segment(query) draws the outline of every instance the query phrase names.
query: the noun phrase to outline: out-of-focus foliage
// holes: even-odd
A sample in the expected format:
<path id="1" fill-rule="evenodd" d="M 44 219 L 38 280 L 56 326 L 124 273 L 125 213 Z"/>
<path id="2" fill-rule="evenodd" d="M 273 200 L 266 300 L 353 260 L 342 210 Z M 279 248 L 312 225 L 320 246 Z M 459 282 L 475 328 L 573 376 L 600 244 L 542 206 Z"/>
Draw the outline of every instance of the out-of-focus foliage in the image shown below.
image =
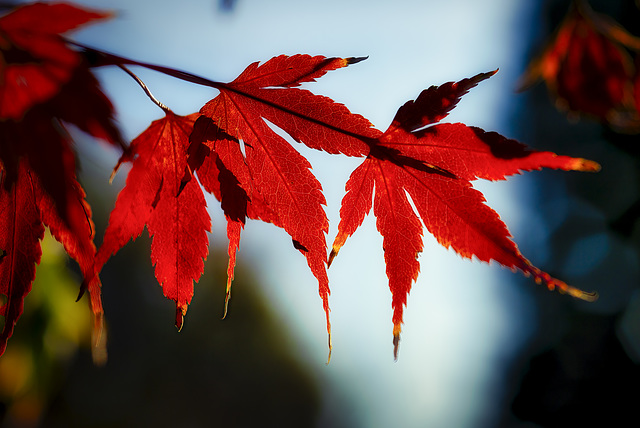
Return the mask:
<path id="1" fill-rule="evenodd" d="M 586 0 L 575 0 L 550 39 L 542 54 L 532 61 L 522 83 L 523 88 L 529 87 L 539 79 L 543 79 L 556 101 L 557 106 L 574 114 L 584 114 L 597 119 L 620 132 L 633 133 L 640 132 L 640 118 L 638 114 L 640 103 L 640 77 L 634 64 L 638 62 L 636 53 L 640 48 L 640 39 L 632 35 L 609 15 L 595 12 Z"/>
<path id="2" fill-rule="evenodd" d="M 62 246 L 48 234 L 42 242 L 43 254 L 40 264 L 37 269 L 37 278 L 26 302 L 24 313 L 20 321 L 20 329 L 12 339 L 13 345 L 0 360 L 0 411 L 5 413 L 4 419 L 9 423 L 18 426 L 28 426 L 38 421 L 52 394 L 57 388 L 79 347 L 88 347 L 90 340 L 91 315 L 85 301 L 75 302 L 79 286 L 78 277 L 66 267 L 67 257 Z"/>

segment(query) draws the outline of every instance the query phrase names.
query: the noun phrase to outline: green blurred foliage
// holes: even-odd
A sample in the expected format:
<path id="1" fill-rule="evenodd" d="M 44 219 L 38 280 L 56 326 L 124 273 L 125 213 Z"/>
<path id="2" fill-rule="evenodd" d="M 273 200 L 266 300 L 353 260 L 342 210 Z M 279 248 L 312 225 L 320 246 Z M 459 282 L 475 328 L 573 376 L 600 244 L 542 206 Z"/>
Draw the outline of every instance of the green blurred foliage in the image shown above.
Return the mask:
<path id="1" fill-rule="evenodd" d="M 67 266 L 68 258 L 61 245 L 47 234 L 42 242 L 43 254 L 31 292 L 25 301 L 25 309 L 5 354 L 0 360 L 0 408 L 4 413 L 5 423 L 20 426 L 32 426 L 39 420 L 49 398 L 57 387 L 77 350 L 81 347 L 87 348 L 89 344 L 91 317 L 86 301 L 76 302 L 80 281 Z"/>

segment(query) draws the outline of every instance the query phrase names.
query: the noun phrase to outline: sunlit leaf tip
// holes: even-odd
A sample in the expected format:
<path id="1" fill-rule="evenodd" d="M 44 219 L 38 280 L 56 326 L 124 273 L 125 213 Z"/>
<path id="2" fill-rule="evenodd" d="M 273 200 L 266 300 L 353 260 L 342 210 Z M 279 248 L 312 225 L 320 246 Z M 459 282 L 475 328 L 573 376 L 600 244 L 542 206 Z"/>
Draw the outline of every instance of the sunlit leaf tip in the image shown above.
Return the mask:
<path id="1" fill-rule="evenodd" d="M 588 302 L 592 302 L 596 301 L 599 297 L 598 293 L 594 291 L 592 292 L 587 292 L 579 289 L 575 287 L 569 285 L 562 281 L 558 280 L 552 277 L 546 284 L 547 288 L 552 291 L 556 289 L 563 294 L 567 294 L 575 298 Z"/>
<path id="2" fill-rule="evenodd" d="M 327 267 L 328 269 L 331 265 L 334 259 L 337 255 L 339 251 L 339 248 L 333 247 L 329 255 L 327 263 Z"/>
<path id="3" fill-rule="evenodd" d="M 348 234 L 343 232 L 339 232 L 334 240 L 331 251 L 328 258 L 327 264 L 327 268 L 330 267 L 334 259 L 338 254 L 340 250 L 345 243 L 348 236 Z"/>
<path id="4" fill-rule="evenodd" d="M 570 168 L 576 171 L 591 172 L 599 172 L 601 168 L 600 164 L 594 161 L 589 160 L 581 158 L 575 158 L 573 164 Z"/>
<path id="5" fill-rule="evenodd" d="M 586 292 L 579 289 L 572 287 L 570 287 L 564 291 L 573 297 L 589 302 L 593 302 L 599 299 L 599 295 L 596 291 L 590 292 Z"/>
<path id="6" fill-rule="evenodd" d="M 532 267 L 532 273 L 537 284 L 545 284 L 550 291 L 556 290 L 562 294 L 567 294 L 575 298 L 588 302 L 593 302 L 597 300 L 599 296 L 597 292 L 587 292 L 569 285 L 563 281 L 552 277 L 547 273 L 539 270 L 539 269 Z"/>

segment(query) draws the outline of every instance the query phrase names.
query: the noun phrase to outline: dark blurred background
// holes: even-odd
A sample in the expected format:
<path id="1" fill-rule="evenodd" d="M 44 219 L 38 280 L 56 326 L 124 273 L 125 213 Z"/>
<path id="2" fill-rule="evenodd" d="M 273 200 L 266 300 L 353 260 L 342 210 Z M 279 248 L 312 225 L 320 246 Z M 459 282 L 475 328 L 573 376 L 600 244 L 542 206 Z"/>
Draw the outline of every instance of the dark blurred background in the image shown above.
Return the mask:
<path id="1" fill-rule="evenodd" d="M 598 160 L 603 170 L 594 175 L 550 174 L 538 177 L 532 191 L 533 205 L 550 230 L 549 241 L 550 255 L 545 267 L 554 275 L 588 290 L 598 290 L 600 297 L 596 303 L 585 305 L 543 294 L 536 296 L 538 323 L 535 335 L 521 351 L 512 367 L 513 400 L 510 407 L 515 418 L 542 426 L 633 426 L 640 423 L 636 408 L 640 393 L 637 387 L 640 373 L 638 269 L 638 252 L 640 243 L 639 210 L 640 135 L 623 133 L 595 120 L 556 109 L 543 84 L 520 95 L 521 105 L 515 118 L 517 137 L 537 148 Z M 589 1 L 594 10 L 609 15 L 635 36 L 640 35 L 640 12 L 636 1 Z M 532 35 L 533 46 L 542 46 L 566 15 L 569 1 L 546 1 L 543 6 L 538 28 Z M 503 426 L 522 426 L 513 419 Z"/>

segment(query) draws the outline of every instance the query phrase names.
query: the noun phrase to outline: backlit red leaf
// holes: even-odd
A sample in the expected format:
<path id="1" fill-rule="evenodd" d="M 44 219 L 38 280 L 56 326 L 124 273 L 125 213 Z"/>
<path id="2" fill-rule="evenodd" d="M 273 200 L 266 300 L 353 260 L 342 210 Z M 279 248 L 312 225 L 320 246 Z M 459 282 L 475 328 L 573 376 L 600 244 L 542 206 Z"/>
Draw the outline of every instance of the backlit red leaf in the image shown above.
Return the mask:
<path id="1" fill-rule="evenodd" d="M 393 122 L 366 159 L 352 174 L 348 181 L 340 212 L 341 220 L 329 259 L 332 261 L 349 236 L 353 234 L 373 205 L 378 230 L 382 236 L 387 275 L 393 297 L 394 351 L 396 358 L 403 311 L 409 291 L 419 272 L 418 254 L 422 251 L 422 223 L 444 247 L 451 248 L 465 258 L 475 257 L 484 262 L 496 261 L 506 267 L 519 270 L 547 286 L 586 300 L 592 299 L 593 295 L 577 290 L 539 270 L 522 256 L 498 214 L 486 205 L 483 195 L 471 187 L 470 181 L 479 178 L 499 180 L 520 172 L 544 167 L 569 170 L 596 171 L 600 168 L 595 162 L 531 150 L 516 141 L 461 124 L 436 124 L 423 129 L 434 120 L 444 117 L 468 89 L 492 74 L 486 73 L 462 81 L 425 90 L 416 101 L 406 103 L 398 112 Z"/>
<path id="2" fill-rule="evenodd" d="M 297 88 L 300 83 L 311 81 L 328 71 L 355 62 L 360 59 L 340 59 L 297 55 L 293 57 L 278 56 L 262 65 L 252 64 L 235 81 L 219 87 L 221 94 L 203 107 L 200 112 L 210 120 L 209 127 L 218 127 L 225 137 L 210 136 L 199 139 L 218 157 L 211 157 L 209 162 L 218 161 L 235 176 L 248 199 L 246 217 L 259 218 L 282 227 L 291 236 L 294 247 L 303 253 L 312 272 L 319 282 L 319 290 L 327 317 L 327 329 L 330 331 L 328 298 L 329 290 L 326 269 L 326 247 L 325 234 L 328 228 L 327 218 L 322 206 L 325 202 L 320 185 L 310 171 L 310 164 L 268 125 L 265 119 L 286 131 L 294 139 L 311 147 L 329 152 L 360 156 L 366 153 L 380 133 L 363 117 L 350 113 L 346 107 L 331 100 Z M 236 226 L 229 239 L 232 243 L 239 230 Z M 202 182 L 204 174 L 200 168 L 198 174 Z M 224 189 L 221 194 L 224 209 L 225 194 Z"/>
<path id="3" fill-rule="evenodd" d="M 260 115 L 261 111 L 253 102 L 230 95 L 224 89 L 220 95 L 205 105 L 200 112 L 215 122 L 220 129 L 233 139 L 215 140 L 208 143 L 216 154 L 219 149 L 221 153 L 219 158 L 229 171 L 237 171 L 242 164 L 246 164 L 246 177 L 250 177 L 250 181 L 244 183 L 245 194 L 254 196 L 252 205 L 258 209 L 259 214 L 266 210 L 256 205 L 257 200 L 263 201 L 272 215 L 268 220 L 283 228 L 300 247 L 313 274 L 318 279 L 320 292 L 327 316 L 327 325 L 329 329 L 328 310 L 328 278 L 326 272 L 326 247 L 325 234 L 328 229 L 328 222 L 322 206 L 325 202 L 320 185 L 311 172 L 309 162 L 280 136 L 269 127 Z"/>
<path id="4" fill-rule="evenodd" d="M 207 232 L 211 227 L 203 194 L 196 180 L 182 182 L 187 166 L 187 153 L 190 134 L 197 115 L 182 117 L 167 111 L 165 117 L 155 121 L 139 136 L 132 143 L 122 161 L 132 161 L 132 167 L 128 175 L 126 184 L 118 196 L 115 207 L 112 211 L 102 244 L 96 257 L 96 268 L 98 272 L 110 256 L 115 253 L 131 239 L 137 238 L 146 226 L 152 239 L 151 250 L 151 259 L 155 269 L 155 275 L 163 289 L 165 296 L 176 302 L 176 325 L 179 330 L 193 294 L 193 282 L 199 280 L 204 268 L 204 261 L 208 253 L 208 243 Z"/>

